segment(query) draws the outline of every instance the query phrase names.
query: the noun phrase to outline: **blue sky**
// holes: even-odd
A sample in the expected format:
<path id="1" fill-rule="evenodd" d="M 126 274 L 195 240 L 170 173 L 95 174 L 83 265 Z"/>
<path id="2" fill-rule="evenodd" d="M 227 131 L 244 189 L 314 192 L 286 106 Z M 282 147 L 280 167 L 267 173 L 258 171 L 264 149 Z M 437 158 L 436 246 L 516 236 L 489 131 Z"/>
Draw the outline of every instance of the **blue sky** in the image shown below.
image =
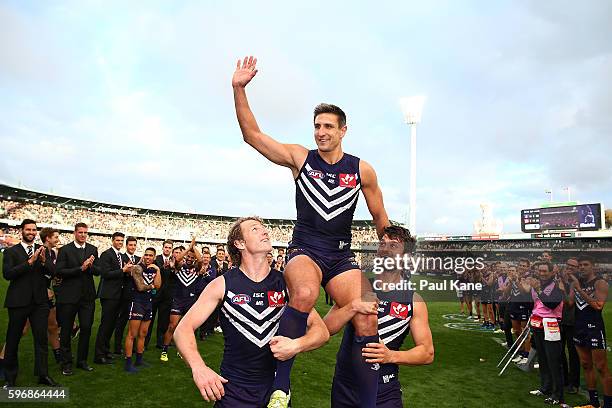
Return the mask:
<path id="1" fill-rule="evenodd" d="M 399 97 L 424 93 L 427 97 L 418 138 L 417 232 L 470 234 L 482 203 L 490 203 L 507 232 L 520 231 L 520 209 L 536 207 L 546 199 L 544 189 L 553 188 L 557 199 L 563 197 L 562 187 L 570 186 L 574 198 L 582 202 L 611 202 L 612 100 L 612 3 L 604 0 L 579 3 L 567 1 L 480 1 L 282 2 L 278 1 L 124 2 L 94 1 L 56 2 L 3 1 L 0 5 L 0 138 L 4 158 L 0 162 L 0 181 L 59 194 L 137 206 L 230 215 L 256 214 L 267 217 L 295 217 L 291 172 L 271 164 L 243 143 L 234 115 L 230 81 L 237 57 L 251 54 L 259 57 L 259 73 L 247 90 L 251 104 L 262 130 L 282 141 L 314 147 L 311 111 L 321 101 L 338 104 L 347 112 L 349 128 L 344 144 L 345 150 L 370 162 L 376 168 L 390 217 L 403 222 L 408 208 L 409 132 L 401 117 Z M 356 217 L 368 218 L 367 208 L 361 198 Z"/>

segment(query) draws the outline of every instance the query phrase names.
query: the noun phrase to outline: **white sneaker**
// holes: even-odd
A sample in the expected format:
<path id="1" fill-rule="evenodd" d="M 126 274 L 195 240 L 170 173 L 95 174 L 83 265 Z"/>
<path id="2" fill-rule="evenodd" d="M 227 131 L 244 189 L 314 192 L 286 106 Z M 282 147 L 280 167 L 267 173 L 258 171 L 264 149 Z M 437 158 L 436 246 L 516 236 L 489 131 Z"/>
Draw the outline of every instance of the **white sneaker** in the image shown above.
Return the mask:
<path id="1" fill-rule="evenodd" d="M 502 344 L 501 342 L 501 346 L 506 347 L 508 346 L 508 343 L 507 342 L 503 342 Z"/>
<path id="2" fill-rule="evenodd" d="M 528 359 L 529 358 L 526 357 L 522 358 L 519 362 L 515 363 L 519 365 L 527 364 L 528 360 Z"/>
<path id="3" fill-rule="evenodd" d="M 539 369 L 539 363 L 535 363 L 534 366 L 535 369 Z"/>
<path id="4" fill-rule="evenodd" d="M 216 327 L 215 326 L 214 331 L 218 333 L 222 333 L 222 331 L 221 327 Z"/>
<path id="5" fill-rule="evenodd" d="M 534 390 L 533 390 L 529 392 L 531 395 L 538 396 L 545 396 L 545 394 L 538 389 Z"/>
<path id="6" fill-rule="evenodd" d="M 513 364 L 514 363 L 517 363 L 521 361 L 524 358 L 520 356 L 516 356 L 516 357 L 512 359 Z"/>

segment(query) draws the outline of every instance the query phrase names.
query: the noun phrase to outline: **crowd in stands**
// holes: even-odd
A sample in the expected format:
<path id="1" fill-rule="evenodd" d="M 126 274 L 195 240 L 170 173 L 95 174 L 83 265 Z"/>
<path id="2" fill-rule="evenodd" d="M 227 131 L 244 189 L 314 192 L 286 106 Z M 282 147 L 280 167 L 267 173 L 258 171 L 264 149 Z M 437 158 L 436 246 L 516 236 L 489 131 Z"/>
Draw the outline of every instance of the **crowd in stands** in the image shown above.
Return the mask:
<path id="1" fill-rule="evenodd" d="M 91 234 L 104 234 L 109 235 L 118 230 L 123 231 L 128 235 L 144 238 L 151 241 L 154 247 L 160 246 L 163 239 L 169 238 L 181 241 L 189 241 L 192 236 L 197 236 L 201 242 L 220 242 L 224 240 L 234 219 L 207 219 L 202 216 L 149 214 L 144 210 L 133 210 L 118 212 L 99 211 L 85 208 L 74 208 L 70 205 L 42 205 L 37 203 L 2 200 L 0 204 L 2 218 L 17 221 L 27 218 L 38 220 L 45 220 L 45 224 L 68 231 L 78 222 L 84 222 L 89 226 Z M 268 224 L 272 241 L 278 245 L 284 246 L 290 241 L 293 228 L 293 222 L 289 220 L 276 220 Z M 377 240 L 375 228 L 360 226 L 353 229 L 353 242 L 373 242 Z"/>

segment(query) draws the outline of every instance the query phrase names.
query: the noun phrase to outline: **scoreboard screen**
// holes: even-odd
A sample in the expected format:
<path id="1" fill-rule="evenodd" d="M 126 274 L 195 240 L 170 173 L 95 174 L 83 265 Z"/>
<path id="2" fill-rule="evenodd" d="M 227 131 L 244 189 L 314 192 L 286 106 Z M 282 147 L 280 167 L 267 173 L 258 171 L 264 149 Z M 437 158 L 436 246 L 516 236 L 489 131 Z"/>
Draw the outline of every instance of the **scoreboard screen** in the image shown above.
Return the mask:
<path id="1" fill-rule="evenodd" d="M 598 203 L 596 204 L 581 204 L 568 206 L 552 207 L 521 210 L 521 228 L 523 232 L 530 233 L 551 230 L 578 230 L 582 231 L 597 230 L 602 228 L 602 205 Z"/>

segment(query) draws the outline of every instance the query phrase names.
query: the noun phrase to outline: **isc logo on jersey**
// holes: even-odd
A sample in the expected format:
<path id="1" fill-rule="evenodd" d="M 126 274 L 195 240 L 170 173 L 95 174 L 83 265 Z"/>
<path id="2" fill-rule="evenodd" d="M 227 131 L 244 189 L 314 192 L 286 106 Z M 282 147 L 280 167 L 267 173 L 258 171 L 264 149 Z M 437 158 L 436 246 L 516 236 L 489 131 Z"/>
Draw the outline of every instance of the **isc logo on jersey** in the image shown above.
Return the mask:
<path id="1" fill-rule="evenodd" d="M 356 188 L 356 183 L 357 179 L 356 174 L 347 174 L 341 173 L 339 179 L 339 186 L 341 187 Z"/>
<path id="2" fill-rule="evenodd" d="M 267 291 L 268 297 L 268 303 L 269 307 L 281 307 L 285 305 L 285 296 L 283 292 L 271 291 Z"/>
<path id="3" fill-rule="evenodd" d="M 322 179 L 324 174 L 323 173 L 322 171 L 316 170 L 309 170 L 308 172 L 308 176 L 315 179 Z"/>
<path id="4" fill-rule="evenodd" d="M 243 294 L 238 294 L 234 296 L 233 296 L 231 300 L 232 303 L 240 305 L 248 303 L 251 301 L 251 297 L 249 295 Z"/>
<path id="5" fill-rule="evenodd" d="M 403 319 L 403 320 L 407 319 L 409 310 L 408 306 L 397 302 L 392 302 L 390 308 L 389 315 L 396 318 Z"/>

